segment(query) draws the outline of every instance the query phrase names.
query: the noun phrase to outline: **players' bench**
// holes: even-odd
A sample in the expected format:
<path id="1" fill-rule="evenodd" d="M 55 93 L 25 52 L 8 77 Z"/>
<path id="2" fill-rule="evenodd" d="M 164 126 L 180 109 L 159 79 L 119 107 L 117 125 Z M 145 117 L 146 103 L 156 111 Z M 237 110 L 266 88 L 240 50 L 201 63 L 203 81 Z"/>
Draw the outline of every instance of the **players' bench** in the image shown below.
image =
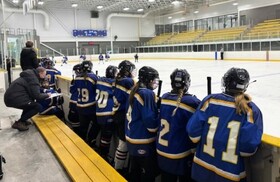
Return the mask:
<path id="1" fill-rule="evenodd" d="M 122 176 L 101 157 L 93 150 L 77 135 L 65 124 L 58 118 L 53 115 L 35 115 L 32 119 L 51 148 L 67 172 L 73 181 L 80 181 L 84 182 L 88 181 L 99 182 L 121 182 L 126 181 Z"/>

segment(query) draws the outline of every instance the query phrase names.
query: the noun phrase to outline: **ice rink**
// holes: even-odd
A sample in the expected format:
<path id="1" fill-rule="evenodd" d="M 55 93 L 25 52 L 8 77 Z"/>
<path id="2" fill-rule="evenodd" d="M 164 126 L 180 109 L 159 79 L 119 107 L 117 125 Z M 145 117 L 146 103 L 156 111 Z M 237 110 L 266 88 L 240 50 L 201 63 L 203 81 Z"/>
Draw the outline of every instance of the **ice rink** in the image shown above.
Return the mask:
<path id="1" fill-rule="evenodd" d="M 252 81 L 256 80 L 256 82 L 250 84 L 246 92 L 252 97 L 252 101 L 255 102 L 262 112 L 264 123 L 264 133 L 270 135 L 280 138 L 280 122 L 277 120 L 280 119 L 280 62 L 267 62 L 245 61 L 219 61 L 185 60 L 140 60 L 135 65 L 138 70 L 143 66 L 150 66 L 158 70 L 161 80 L 163 81 L 161 95 L 171 90 L 170 79 L 170 75 L 174 69 L 178 68 L 187 70 L 191 76 L 191 85 L 189 91 L 189 93 L 196 95 L 201 101 L 207 94 L 207 78 L 209 75 L 212 79 L 212 93 L 217 93 L 221 92 L 221 79 L 224 74 L 229 68 L 234 67 L 245 68 L 249 73 Z M 93 72 L 97 70 L 99 76 L 104 76 L 106 67 L 109 65 L 117 65 L 122 61 L 111 61 L 99 64 L 98 61 L 93 61 Z M 73 62 L 63 66 L 59 63 L 57 63 L 56 68 L 61 71 L 63 76 L 67 76 L 72 77 L 72 66 L 79 62 Z M 135 60 L 129 60 L 133 62 Z"/>

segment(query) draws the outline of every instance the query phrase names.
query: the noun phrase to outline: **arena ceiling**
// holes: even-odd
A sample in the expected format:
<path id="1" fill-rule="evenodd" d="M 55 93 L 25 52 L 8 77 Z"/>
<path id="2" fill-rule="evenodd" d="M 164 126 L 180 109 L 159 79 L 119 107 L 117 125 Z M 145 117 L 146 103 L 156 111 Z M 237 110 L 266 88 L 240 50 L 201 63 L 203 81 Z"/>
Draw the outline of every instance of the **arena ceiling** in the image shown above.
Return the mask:
<path id="1" fill-rule="evenodd" d="M 203 6 L 209 6 L 218 4 L 229 3 L 237 0 L 36 0 L 35 8 L 40 9 L 66 9 L 73 8 L 72 5 L 77 3 L 77 9 L 81 9 L 86 10 L 103 12 L 118 13 L 124 13 L 143 14 L 151 12 L 168 12 L 168 13 L 177 11 L 182 10 L 188 11 L 197 9 Z M 17 7 L 21 8 L 24 0 L 5 0 L 8 6 Z M 39 2 L 45 3 L 39 6 Z M 18 3 L 15 2 L 18 1 Z M 126 8 L 126 10 L 123 9 Z"/>

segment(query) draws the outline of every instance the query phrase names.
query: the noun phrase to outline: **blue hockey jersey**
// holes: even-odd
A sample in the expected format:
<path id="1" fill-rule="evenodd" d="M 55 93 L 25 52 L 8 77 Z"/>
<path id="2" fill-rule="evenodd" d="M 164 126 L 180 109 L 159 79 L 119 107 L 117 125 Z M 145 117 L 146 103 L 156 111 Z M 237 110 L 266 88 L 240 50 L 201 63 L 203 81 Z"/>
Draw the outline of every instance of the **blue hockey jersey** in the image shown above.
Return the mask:
<path id="1" fill-rule="evenodd" d="M 186 126 L 188 121 L 193 114 L 200 103 L 200 100 L 195 97 L 195 96 L 188 94 L 183 95 L 181 102 L 174 116 L 172 116 L 173 110 L 177 107 L 177 103 L 178 95 L 170 93 L 165 93 L 162 98 L 160 109 L 160 124 L 159 133 L 157 139 L 157 146 L 158 160 L 159 166 L 162 170 L 172 174 L 179 175 L 184 175 L 190 161 L 193 161 L 191 156 L 189 160 L 187 157 L 194 153 L 196 145 L 190 140 L 186 131 Z"/>
<path id="2" fill-rule="evenodd" d="M 55 69 L 46 69 L 46 76 L 49 82 L 49 86 L 51 87 L 55 87 L 56 77 L 56 75 L 61 75 L 61 72 Z"/>
<path id="3" fill-rule="evenodd" d="M 78 92 L 77 107 L 77 111 L 81 114 L 87 115 L 96 113 L 96 105 L 95 107 L 96 101 L 96 83 L 98 78 L 97 77 L 94 73 L 87 73 L 87 77 L 78 76 L 76 77 L 73 85 L 73 89 L 75 89 L 76 88 Z"/>
<path id="4" fill-rule="evenodd" d="M 102 77 L 98 79 L 96 86 L 96 101 L 97 99 L 96 110 L 97 122 L 100 124 L 104 124 L 109 120 L 107 119 L 112 119 L 114 102 L 113 99 L 113 90 L 112 86 L 115 80 L 115 79 L 103 77 Z"/>
<path id="5" fill-rule="evenodd" d="M 128 107 L 127 111 L 125 127 L 125 131 L 128 149 L 130 155 L 135 156 L 149 156 L 155 153 L 155 146 L 156 134 L 158 127 L 158 114 L 156 102 L 156 97 L 153 91 L 149 89 L 145 88 L 139 88 L 134 96 L 133 105 L 131 106 L 127 103 Z"/>
<path id="6" fill-rule="evenodd" d="M 188 123 L 187 130 L 192 141 L 199 142 L 197 147 L 192 170 L 192 178 L 198 182 L 203 181 L 228 182 L 233 181 L 246 181 L 246 175 L 243 158 L 254 154 L 260 144 L 263 131 L 263 125 L 262 114 L 258 107 L 251 101 L 248 105 L 250 108 L 247 114 L 236 114 L 235 98 L 225 94 L 213 94 L 204 98 L 198 109 Z"/>
<path id="7" fill-rule="evenodd" d="M 78 90 L 74 84 L 70 86 L 70 94 L 71 94 L 69 102 L 69 109 L 72 110 L 76 111 L 78 96 L 79 93 Z"/>
<path id="8" fill-rule="evenodd" d="M 128 77 L 127 77 L 116 81 L 116 83 L 114 89 L 113 96 L 114 102 L 114 106 L 113 110 L 114 112 L 119 111 L 125 111 L 126 109 L 126 103 L 129 97 L 129 93 L 130 89 L 134 86 L 135 83 L 133 79 Z"/>
<path id="9" fill-rule="evenodd" d="M 43 115 L 47 115 L 56 114 L 54 113 L 58 112 L 59 108 L 58 108 L 60 96 L 56 97 L 54 97 L 45 99 L 43 100 L 39 100 L 38 102 L 41 106 L 39 113 Z M 53 89 L 42 89 L 44 88 L 40 89 L 40 92 L 43 93 L 56 93 L 58 92 Z"/>

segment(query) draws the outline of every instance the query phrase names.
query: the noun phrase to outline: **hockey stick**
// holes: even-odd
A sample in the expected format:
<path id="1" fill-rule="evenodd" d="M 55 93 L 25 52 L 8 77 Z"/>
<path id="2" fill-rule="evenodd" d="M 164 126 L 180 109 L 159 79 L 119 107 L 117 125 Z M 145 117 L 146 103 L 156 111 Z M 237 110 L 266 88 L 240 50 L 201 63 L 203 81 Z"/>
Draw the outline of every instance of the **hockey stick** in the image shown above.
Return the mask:
<path id="1" fill-rule="evenodd" d="M 158 88 L 157 95 L 158 100 L 157 103 L 157 107 L 160 108 L 161 102 L 161 97 L 160 97 L 162 86 L 162 80 L 159 80 Z"/>
<path id="2" fill-rule="evenodd" d="M 207 77 L 207 94 L 210 95 L 211 93 L 211 77 Z"/>

